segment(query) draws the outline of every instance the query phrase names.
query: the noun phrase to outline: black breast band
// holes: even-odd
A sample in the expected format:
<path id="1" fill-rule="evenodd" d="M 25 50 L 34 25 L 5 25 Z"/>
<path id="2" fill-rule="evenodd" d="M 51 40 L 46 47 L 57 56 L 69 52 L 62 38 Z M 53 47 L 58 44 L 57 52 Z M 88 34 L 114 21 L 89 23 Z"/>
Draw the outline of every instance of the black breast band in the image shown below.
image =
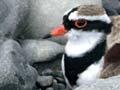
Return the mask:
<path id="1" fill-rule="evenodd" d="M 76 84 L 76 80 L 78 79 L 77 75 L 80 73 L 81 73 L 85 70 L 86 70 L 87 67 L 94 63 L 99 61 L 101 59 L 105 52 L 106 40 L 103 40 L 103 41 L 96 45 L 96 47 L 89 52 L 85 53 L 84 56 L 80 57 L 77 57 L 75 58 L 67 56 L 67 54 L 64 55 L 64 60 L 65 70 L 65 74 L 69 82 L 72 86 Z"/>

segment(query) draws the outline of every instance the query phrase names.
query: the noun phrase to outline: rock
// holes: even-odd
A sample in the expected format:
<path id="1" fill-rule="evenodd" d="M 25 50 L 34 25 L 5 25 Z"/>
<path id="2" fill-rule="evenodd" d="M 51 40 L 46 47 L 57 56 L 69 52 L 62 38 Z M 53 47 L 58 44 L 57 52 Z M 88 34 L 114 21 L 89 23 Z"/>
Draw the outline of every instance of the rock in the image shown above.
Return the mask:
<path id="1" fill-rule="evenodd" d="M 21 34 L 24 39 L 34 39 L 32 38 L 36 39 L 37 37 L 37 39 L 42 37 L 47 34 L 50 33 L 53 28 L 61 24 L 62 22 L 63 14 L 68 10 L 79 5 L 80 3 L 80 1 L 78 0 L 63 0 L 65 1 L 61 0 L 57 0 L 59 1 L 54 0 L 50 1 L 46 0 L 35 0 L 37 1 L 31 0 L 31 6 L 30 4 L 31 8 L 30 6 L 31 10 L 30 12 L 29 21 L 28 19 L 29 25 L 24 30 Z M 120 10 L 120 4 L 119 0 L 103 0 L 103 5 L 104 7 L 107 11 L 109 15 L 118 15 L 119 11 L 120 12 L 119 8 Z M 49 39 L 55 41 L 62 44 L 65 44 L 67 40 L 65 39 L 67 38 L 61 37 L 59 38 L 55 38 Z M 54 15 L 53 13 L 54 11 Z"/>
<path id="2" fill-rule="evenodd" d="M 42 87 L 46 87 L 52 85 L 53 81 L 53 77 L 51 76 L 39 76 L 37 80 L 37 81 L 40 85 Z"/>
<path id="3" fill-rule="evenodd" d="M 67 41 L 67 40 L 68 39 L 63 36 L 59 36 L 61 37 L 56 37 L 48 38 L 48 40 L 56 42 L 62 45 L 65 45 Z"/>
<path id="4" fill-rule="evenodd" d="M 70 9 L 79 5 L 79 0 L 63 0 L 65 1 L 61 0 L 57 0 L 59 1 L 54 0 L 50 1 L 46 0 L 35 0 L 37 1 L 32 0 L 31 10 L 29 20 L 29 26 L 24 31 L 21 35 L 23 34 L 25 36 L 22 36 L 26 39 L 34 39 L 32 38 L 36 39 L 37 37 L 37 39 L 42 37 L 47 34 L 55 27 L 61 24 L 62 24 L 62 20 L 63 14 L 64 14 L 66 10 Z M 59 42 L 64 44 L 66 42 L 65 38 L 62 37 L 58 39 L 56 38 L 51 40 Z M 53 13 L 54 11 L 54 15 Z"/>
<path id="5" fill-rule="evenodd" d="M 112 16 L 113 15 L 119 15 L 120 13 L 120 1 L 118 0 L 113 0 L 115 1 L 111 0 L 103 0 L 103 5 L 106 10 L 108 14 L 108 15 Z"/>
<path id="6" fill-rule="evenodd" d="M 49 88 L 45 89 L 47 90 L 55 90 L 51 87 Z"/>
<path id="7" fill-rule="evenodd" d="M 34 90 L 39 90 L 39 89 L 36 85 L 31 89 Z M 40 88 L 40 90 L 41 90 L 41 89 Z"/>
<path id="8" fill-rule="evenodd" d="M 65 85 L 59 83 L 55 83 L 53 84 L 54 90 L 66 90 L 65 87 Z"/>
<path id="9" fill-rule="evenodd" d="M 62 48 L 64 47 L 54 42 L 49 41 L 45 40 L 25 40 L 22 42 L 22 46 L 25 51 L 27 56 L 28 56 L 29 60 L 30 63 L 43 62 L 52 60 L 53 58 L 62 53 L 63 53 L 64 49 Z"/>
<path id="10" fill-rule="evenodd" d="M 113 77 L 106 79 L 99 80 L 95 83 L 91 85 L 82 85 L 74 90 L 120 90 L 120 83 L 119 85 L 120 80 L 120 76 L 116 76 L 114 77 Z"/>
<path id="11" fill-rule="evenodd" d="M 54 79 L 53 82 L 53 86 L 54 90 L 57 90 L 58 89 L 58 85 L 57 80 Z"/>
<path id="12" fill-rule="evenodd" d="M 64 79 L 64 78 L 57 77 L 54 79 L 56 79 L 58 83 L 66 84 L 65 80 Z"/>
<path id="13" fill-rule="evenodd" d="M 51 69 L 48 69 L 44 70 L 41 74 L 44 76 L 49 76 L 53 74 L 54 73 Z"/>
<path id="14" fill-rule="evenodd" d="M 63 74 L 60 70 L 56 71 L 51 71 L 53 70 L 49 71 L 51 70 L 48 71 L 48 69 L 46 70 L 44 70 L 41 74 L 45 76 L 50 76 L 50 75 L 56 78 L 63 78 Z"/>
<path id="15" fill-rule="evenodd" d="M 34 86 L 37 79 L 37 72 L 34 68 L 29 65 L 27 61 L 23 51 L 19 44 L 16 41 L 12 40 L 6 40 L 0 47 L 0 90 L 32 90 L 33 86 Z"/>
<path id="16" fill-rule="evenodd" d="M 51 75 L 55 77 L 58 76 L 59 77 L 63 76 L 61 75 L 63 74 L 58 72 L 61 71 L 61 66 L 62 54 L 59 55 L 51 60 L 52 61 L 44 62 L 35 63 L 31 66 L 35 67 L 40 75 L 51 76 Z M 47 71 L 49 68 L 52 72 Z"/>
<path id="17" fill-rule="evenodd" d="M 29 10 L 29 4 L 28 6 L 29 0 L 0 0 L 0 36 L 10 37 L 14 38 L 17 34 L 18 36 L 18 30 L 20 33 L 21 29 L 22 29 L 24 28 L 27 23 L 28 22 L 24 22 L 27 21 L 26 15 L 28 18 Z"/>

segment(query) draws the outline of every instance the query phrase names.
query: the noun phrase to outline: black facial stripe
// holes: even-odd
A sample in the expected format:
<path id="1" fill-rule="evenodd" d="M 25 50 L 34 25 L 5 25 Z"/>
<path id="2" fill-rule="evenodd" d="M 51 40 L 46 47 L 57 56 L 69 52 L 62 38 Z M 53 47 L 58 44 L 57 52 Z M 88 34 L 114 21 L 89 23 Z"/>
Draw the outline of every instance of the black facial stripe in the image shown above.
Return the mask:
<path id="1" fill-rule="evenodd" d="M 87 21 L 87 26 L 83 28 L 82 29 L 86 31 L 90 31 L 96 29 L 94 30 L 98 30 L 98 32 L 103 32 L 107 34 L 107 33 L 111 32 L 112 23 L 109 23 L 109 24 L 105 22 L 97 20 L 95 21 Z M 79 28 L 77 28 L 74 24 L 74 22 L 71 26 L 71 28 L 77 29 L 81 29 Z"/>
<path id="2" fill-rule="evenodd" d="M 70 22 L 68 18 L 69 16 L 72 12 L 77 11 L 78 7 L 76 7 L 72 9 L 68 14 L 63 17 L 63 24 L 67 30 L 70 30 L 71 28 L 71 24 L 70 26 L 71 22 L 71 20 Z"/>
<path id="3" fill-rule="evenodd" d="M 87 26 L 83 28 L 79 28 L 74 25 L 74 22 L 76 21 L 70 21 L 66 19 L 67 20 L 63 22 L 65 23 L 63 23 L 66 29 L 70 30 L 71 28 L 79 30 L 80 29 L 84 29 L 82 30 L 89 31 L 95 29 L 99 31 L 97 32 L 102 32 L 106 33 L 106 34 L 111 32 L 112 23 L 108 23 L 101 21 L 98 20 L 92 21 L 87 20 Z M 67 18 L 67 17 L 66 16 L 66 18 Z M 65 20 L 65 19 L 64 18 L 64 20 Z"/>
<path id="4" fill-rule="evenodd" d="M 107 34 L 111 32 L 112 23 L 107 23 L 103 21 L 98 20 L 92 21 L 87 20 L 88 24 L 85 28 L 82 28 L 84 30 L 89 31 L 87 30 L 92 30 L 95 29 L 100 31 L 98 32 L 103 32 Z M 77 11 L 78 7 L 74 8 L 68 13 L 68 14 L 63 17 L 63 24 L 67 30 L 68 30 L 72 29 L 71 28 L 80 30 L 79 29 L 81 28 L 78 28 L 74 25 L 74 21 L 69 20 L 68 18 L 71 13 L 75 11 Z"/>
<path id="5" fill-rule="evenodd" d="M 92 64 L 99 61 L 104 54 L 105 52 L 106 40 L 103 40 L 103 41 L 98 44 L 97 44 L 95 48 L 89 52 L 88 52 L 85 54 L 83 55 L 85 56 L 73 58 L 68 56 L 65 54 L 64 57 L 65 73 L 65 74 L 69 82 L 72 86 L 76 84 L 76 79 L 77 81 L 78 77 L 77 75 L 81 73 L 85 70 L 86 70 L 86 68 L 90 66 Z"/>

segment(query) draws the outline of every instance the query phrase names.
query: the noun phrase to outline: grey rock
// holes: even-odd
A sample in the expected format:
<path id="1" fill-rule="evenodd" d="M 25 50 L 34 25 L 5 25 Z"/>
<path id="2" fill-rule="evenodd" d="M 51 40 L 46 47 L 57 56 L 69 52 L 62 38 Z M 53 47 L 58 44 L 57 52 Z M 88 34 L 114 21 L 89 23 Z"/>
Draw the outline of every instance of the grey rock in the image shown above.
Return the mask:
<path id="1" fill-rule="evenodd" d="M 60 83 L 58 85 L 58 89 L 56 90 L 65 90 L 65 85 Z"/>
<path id="2" fill-rule="evenodd" d="M 19 26 L 19 30 L 17 31 L 20 31 L 21 27 L 23 30 L 23 28 L 25 24 L 26 23 L 22 24 L 22 22 L 25 22 L 25 17 L 28 16 L 28 12 L 29 10 L 28 6 L 29 6 L 28 4 L 29 0 L 0 0 L 0 38 L 1 36 L 10 37 L 15 37 L 13 36 L 17 35 L 18 32 L 16 31 L 18 28 Z"/>
<path id="3" fill-rule="evenodd" d="M 30 63 L 41 62 L 52 60 L 53 58 L 62 53 L 63 53 L 64 49 L 63 46 L 60 45 L 54 42 L 49 41 L 45 40 L 25 40 L 22 42 L 22 46 L 26 53 L 30 61 L 29 60 Z"/>
<path id="4" fill-rule="evenodd" d="M 44 77 L 45 76 L 52 75 L 53 73 L 54 72 L 50 69 L 47 69 L 45 70 L 41 73 Z"/>
<path id="5" fill-rule="evenodd" d="M 54 79 L 53 82 L 53 86 L 54 90 L 57 90 L 58 89 L 58 85 L 57 80 Z"/>
<path id="6" fill-rule="evenodd" d="M 56 90 L 65 90 L 66 89 L 64 84 L 54 82 L 53 84 L 53 88 Z"/>
<path id="7" fill-rule="evenodd" d="M 39 75 L 48 76 L 58 77 L 62 77 L 63 76 L 62 73 L 58 72 L 61 71 L 61 61 L 62 55 L 60 55 L 58 56 L 52 60 L 47 62 L 35 63 L 33 65 L 37 70 L 39 74 Z M 50 68 L 50 73 L 49 71 Z"/>
<path id="8" fill-rule="evenodd" d="M 34 86 L 37 79 L 37 72 L 34 68 L 29 65 L 24 55 L 24 52 L 20 46 L 16 41 L 12 40 L 6 40 L 0 47 L 0 90 L 32 90 L 33 86 Z"/>
<path id="9" fill-rule="evenodd" d="M 120 76 L 114 76 L 116 77 L 112 77 L 107 79 L 103 79 L 96 81 L 97 82 L 91 85 L 82 85 L 74 90 L 120 90 L 120 83 L 119 85 L 120 80 Z"/>
<path id="10" fill-rule="evenodd" d="M 53 70 L 47 69 L 47 70 L 45 70 L 41 74 L 45 76 L 50 76 L 50 75 L 61 80 L 62 81 L 61 79 L 63 78 L 63 74 L 62 71 L 58 70 L 58 71 L 52 71 Z M 61 78 L 61 79 L 60 79 Z"/>
<path id="11" fill-rule="evenodd" d="M 64 78 L 56 77 L 57 82 L 60 83 L 65 84 L 65 82 Z"/>
<path id="12" fill-rule="evenodd" d="M 39 76 L 37 80 L 37 82 L 41 85 L 39 86 L 44 87 L 52 85 L 53 81 L 53 77 L 51 76 Z"/>
<path id="13" fill-rule="evenodd" d="M 45 89 L 47 90 L 55 90 L 51 87 L 49 88 Z"/>
<path id="14" fill-rule="evenodd" d="M 32 0 L 31 11 L 29 19 L 29 25 L 24 33 L 23 33 L 25 37 L 23 38 L 40 38 L 47 34 L 55 27 L 61 24 L 63 15 L 64 14 L 66 10 L 70 9 L 79 5 L 79 0 L 56 0 L 58 1 L 54 0 L 50 1 L 46 0 L 35 0 L 37 1 Z M 61 38 L 63 37 L 59 38 L 59 40 L 57 40 L 57 38 L 51 40 L 57 41 L 64 44 L 66 42 L 65 38 Z M 53 13 L 54 11 L 54 15 Z"/>
<path id="15" fill-rule="evenodd" d="M 62 45 L 65 45 L 68 39 L 66 37 L 62 36 L 58 37 L 56 37 L 48 38 L 48 40 L 56 42 Z"/>
<path id="16" fill-rule="evenodd" d="M 120 13 L 120 1 L 118 0 L 113 0 L 115 1 L 111 0 L 103 0 L 103 5 L 106 10 L 108 15 L 112 16 L 113 15 L 119 15 Z"/>

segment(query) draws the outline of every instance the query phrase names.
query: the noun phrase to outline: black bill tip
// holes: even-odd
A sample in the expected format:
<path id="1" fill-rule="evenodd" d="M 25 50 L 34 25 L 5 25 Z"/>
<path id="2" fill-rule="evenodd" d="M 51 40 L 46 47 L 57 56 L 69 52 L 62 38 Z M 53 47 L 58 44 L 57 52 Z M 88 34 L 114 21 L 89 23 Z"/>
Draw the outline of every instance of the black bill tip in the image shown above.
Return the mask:
<path id="1" fill-rule="evenodd" d="M 41 38 L 44 39 L 51 38 L 53 36 L 50 34 L 48 34 L 43 37 Z"/>

